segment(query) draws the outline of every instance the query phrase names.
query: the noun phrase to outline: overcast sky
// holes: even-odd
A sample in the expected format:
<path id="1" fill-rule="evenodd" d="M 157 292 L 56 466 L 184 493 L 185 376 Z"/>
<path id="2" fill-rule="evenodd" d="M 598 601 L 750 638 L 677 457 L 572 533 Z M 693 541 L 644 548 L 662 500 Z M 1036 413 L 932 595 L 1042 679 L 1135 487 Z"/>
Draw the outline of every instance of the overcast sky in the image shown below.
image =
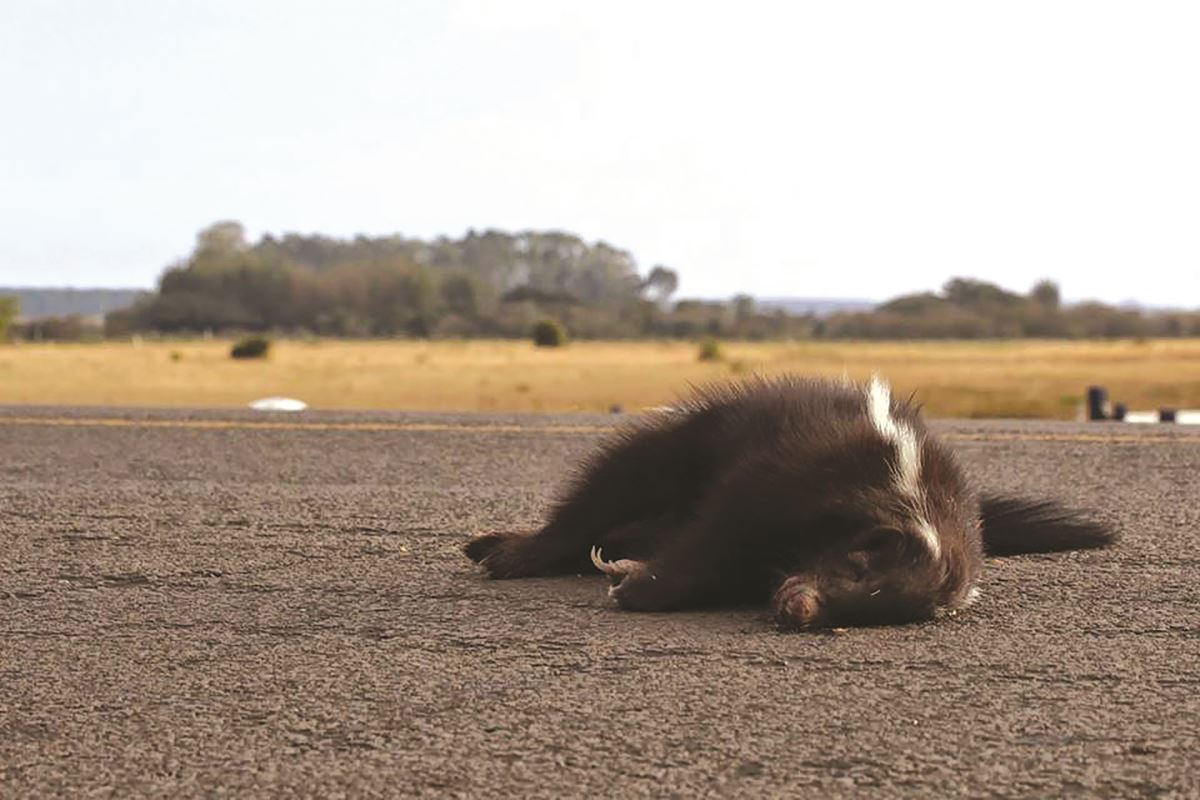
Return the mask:
<path id="1" fill-rule="evenodd" d="M 1023 291 L 1042 276 L 1059 280 L 1066 296 L 1200 307 L 1200 4 L 1157 2 L 695 2 L 255 0 L 16 0 L 5 4 L 0 37 L 0 285 L 151 286 L 165 265 L 189 253 L 196 231 L 217 219 L 240 219 L 251 233 L 461 235 L 467 228 L 564 229 L 630 249 L 644 271 L 660 262 L 681 272 L 683 296 L 780 295 L 880 298 L 939 286 L 951 275 L 975 276 Z"/>

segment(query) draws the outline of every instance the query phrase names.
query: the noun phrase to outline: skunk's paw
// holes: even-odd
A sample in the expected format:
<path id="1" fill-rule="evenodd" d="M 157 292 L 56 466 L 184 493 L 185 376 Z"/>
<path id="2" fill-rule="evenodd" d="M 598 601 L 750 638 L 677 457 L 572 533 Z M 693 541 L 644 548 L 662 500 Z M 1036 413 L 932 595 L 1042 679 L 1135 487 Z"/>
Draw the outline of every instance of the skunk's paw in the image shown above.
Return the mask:
<path id="1" fill-rule="evenodd" d="M 773 604 L 775 620 L 782 627 L 800 629 L 813 627 L 818 624 L 821 616 L 821 599 L 819 594 L 811 585 L 806 577 L 791 575 L 784 581 L 774 595 Z"/>
<path id="2" fill-rule="evenodd" d="M 532 538 L 528 533 L 520 532 L 497 531 L 476 536 L 462 547 L 468 558 L 484 567 L 490 577 L 499 579 L 527 577 L 538 573 L 540 565 L 535 555 Z"/>
<path id="3" fill-rule="evenodd" d="M 648 562 L 625 559 L 613 561 L 604 561 L 600 548 L 592 547 L 591 559 L 596 568 L 607 575 L 612 585 L 609 590 L 609 596 L 615 599 L 620 607 L 627 610 L 664 610 L 674 605 L 664 591 L 666 586 L 652 570 Z"/>

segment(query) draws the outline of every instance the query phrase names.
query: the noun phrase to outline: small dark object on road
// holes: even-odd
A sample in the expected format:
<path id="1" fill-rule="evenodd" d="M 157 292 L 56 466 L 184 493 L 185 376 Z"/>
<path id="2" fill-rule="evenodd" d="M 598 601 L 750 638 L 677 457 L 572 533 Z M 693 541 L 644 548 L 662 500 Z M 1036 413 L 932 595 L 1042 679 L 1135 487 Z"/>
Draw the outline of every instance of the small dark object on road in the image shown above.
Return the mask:
<path id="1" fill-rule="evenodd" d="M 703 389 L 672 413 L 658 413 L 618 435 L 589 460 L 539 532 L 492 532 L 470 540 L 464 552 L 496 579 L 580 572 L 592 565 L 610 577 L 610 595 L 627 610 L 664 610 L 745 603 L 769 603 L 775 619 L 784 627 L 803 628 L 904 623 L 955 612 L 974 602 L 983 556 L 1103 547 L 1116 541 L 1115 530 L 1049 502 L 976 495 L 952 453 L 926 428 L 915 405 L 893 398 L 889 386 L 877 377 L 867 384 L 787 377 Z"/>

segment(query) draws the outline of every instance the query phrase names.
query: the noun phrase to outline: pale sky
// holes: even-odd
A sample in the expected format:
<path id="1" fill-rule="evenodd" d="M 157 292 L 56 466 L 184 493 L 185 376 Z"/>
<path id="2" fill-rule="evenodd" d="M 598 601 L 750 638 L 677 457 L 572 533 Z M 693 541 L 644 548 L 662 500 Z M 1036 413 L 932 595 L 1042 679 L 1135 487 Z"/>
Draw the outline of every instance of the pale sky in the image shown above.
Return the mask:
<path id="1" fill-rule="evenodd" d="M 940 286 L 950 276 L 972 276 L 1024 291 L 1042 276 L 1059 280 L 1066 296 L 1196 307 L 1200 299 L 1200 4 L 1185 2 L 726 2 L 299 0 L 15 0 L 5 3 L 0 32 L 0 285 L 151 286 L 166 265 L 190 252 L 196 231 L 218 219 L 240 219 L 251 233 L 460 235 L 468 228 L 563 229 L 630 249 L 644 272 L 659 262 L 681 272 L 680 294 L 881 298 Z"/>

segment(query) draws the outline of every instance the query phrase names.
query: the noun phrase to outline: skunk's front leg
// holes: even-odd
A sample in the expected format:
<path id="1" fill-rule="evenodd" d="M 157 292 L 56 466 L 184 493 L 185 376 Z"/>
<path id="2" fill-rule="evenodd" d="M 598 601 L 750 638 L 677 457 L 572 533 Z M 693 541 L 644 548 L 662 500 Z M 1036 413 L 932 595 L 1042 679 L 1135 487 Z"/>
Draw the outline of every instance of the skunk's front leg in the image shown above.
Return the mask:
<path id="1" fill-rule="evenodd" d="M 675 565 L 654 560 L 619 559 L 614 561 L 605 561 L 601 548 L 593 548 L 591 554 L 592 561 L 596 568 L 607 575 L 611 583 L 609 594 L 622 609 L 636 611 L 662 611 L 679 609 L 689 606 L 698 589 L 702 588 L 695 572 L 677 569 Z"/>

